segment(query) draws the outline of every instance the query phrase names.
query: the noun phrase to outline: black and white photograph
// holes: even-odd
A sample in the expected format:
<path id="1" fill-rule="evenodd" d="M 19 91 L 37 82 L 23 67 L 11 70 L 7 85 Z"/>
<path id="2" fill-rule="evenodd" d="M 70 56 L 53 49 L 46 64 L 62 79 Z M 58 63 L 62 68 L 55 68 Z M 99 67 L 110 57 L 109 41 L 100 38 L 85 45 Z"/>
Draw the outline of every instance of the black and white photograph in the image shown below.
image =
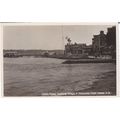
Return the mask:
<path id="1" fill-rule="evenodd" d="M 11 97 L 13 96 L 17 97 L 22 96 L 116 96 L 117 94 L 116 66 L 116 50 L 117 28 L 116 30 L 117 24 L 55 24 L 36 24 L 32 23 L 26 24 L 17 23 L 17 24 L 11 23 L 13 24 L 4 24 L 3 27 L 3 96 Z"/>

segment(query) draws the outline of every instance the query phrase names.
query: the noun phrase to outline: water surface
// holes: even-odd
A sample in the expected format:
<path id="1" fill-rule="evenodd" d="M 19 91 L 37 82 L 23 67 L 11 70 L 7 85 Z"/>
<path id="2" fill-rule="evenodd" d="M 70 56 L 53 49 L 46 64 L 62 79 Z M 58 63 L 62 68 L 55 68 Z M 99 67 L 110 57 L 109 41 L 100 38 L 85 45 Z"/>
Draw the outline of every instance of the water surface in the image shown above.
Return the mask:
<path id="1" fill-rule="evenodd" d="M 37 96 L 42 94 L 40 93 L 56 92 L 60 93 L 61 92 L 71 92 L 83 90 L 88 88 L 92 85 L 94 81 L 99 81 L 103 74 L 113 71 L 115 71 L 115 64 L 109 63 L 102 63 L 96 64 L 98 63 L 76 64 L 60 64 L 65 60 L 60 59 L 48 58 L 40 58 L 26 57 L 22 57 L 20 58 L 4 58 L 4 92 L 5 96 Z"/>

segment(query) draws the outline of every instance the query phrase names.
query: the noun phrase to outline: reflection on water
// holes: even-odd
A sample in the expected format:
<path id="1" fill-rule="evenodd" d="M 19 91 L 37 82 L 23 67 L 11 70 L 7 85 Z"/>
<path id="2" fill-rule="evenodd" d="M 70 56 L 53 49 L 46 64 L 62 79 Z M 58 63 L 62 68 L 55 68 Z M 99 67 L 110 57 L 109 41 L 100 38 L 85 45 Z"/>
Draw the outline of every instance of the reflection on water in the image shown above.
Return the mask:
<path id="1" fill-rule="evenodd" d="M 54 92 L 72 92 L 82 90 L 90 87 L 90 85 L 94 83 L 93 82 L 98 80 L 97 76 L 102 76 L 103 73 L 106 73 L 111 71 L 115 71 L 115 65 L 111 63 L 87 64 L 60 64 L 65 60 L 50 58 L 34 58 L 30 57 L 28 58 L 4 58 L 4 90 L 5 95 L 12 96 L 34 96 L 41 95 L 41 93 Z"/>

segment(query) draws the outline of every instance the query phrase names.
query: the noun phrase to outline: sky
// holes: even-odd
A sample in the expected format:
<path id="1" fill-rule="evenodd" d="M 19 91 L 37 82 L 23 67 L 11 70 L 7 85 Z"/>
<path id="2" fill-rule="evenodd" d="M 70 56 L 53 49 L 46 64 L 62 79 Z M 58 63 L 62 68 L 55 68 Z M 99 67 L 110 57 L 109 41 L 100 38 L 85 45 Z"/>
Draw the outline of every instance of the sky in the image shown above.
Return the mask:
<path id="1" fill-rule="evenodd" d="M 60 49 L 64 49 L 64 45 L 68 42 L 67 41 L 65 38 L 67 35 L 72 41 L 72 43 L 86 43 L 87 45 L 92 44 L 92 39 L 94 34 L 95 35 L 99 34 L 102 29 L 105 33 L 107 32 L 107 28 L 112 27 L 112 25 L 62 25 L 64 26 L 58 25 L 36 25 L 19 26 L 21 25 L 17 26 L 17 25 L 15 26 L 4 26 L 3 29 L 3 48 L 6 49 L 38 49 L 49 50 Z"/>

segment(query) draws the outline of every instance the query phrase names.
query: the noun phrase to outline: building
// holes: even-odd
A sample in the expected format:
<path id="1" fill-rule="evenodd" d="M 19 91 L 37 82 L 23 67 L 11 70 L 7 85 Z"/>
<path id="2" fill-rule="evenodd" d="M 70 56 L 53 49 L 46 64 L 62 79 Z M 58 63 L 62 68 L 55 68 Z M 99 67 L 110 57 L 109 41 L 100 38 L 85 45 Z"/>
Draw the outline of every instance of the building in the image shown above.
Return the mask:
<path id="1" fill-rule="evenodd" d="M 108 46 L 112 46 L 112 47 L 116 48 L 116 27 L 114 26 L 112 27 L 107 29 L 107 35 L 106 33 L 107 40 L 107 44 Z"/>
<path id="2" fill-rule="evenodd" d="M 106 41 L 107 41 L 106 36 L 106 34 L 104 34 L 104 31 L 100 31 L 100 34 L 98 35 L 94 35 L 94 36 L 92 40 L 92 49 L 93 53 L 97 55 L 102 54 L 104 54 L 107 44 Z"/>
<path id="3" fill-rule="evenodd" d="M 116 58 L 116 27 L 114 26 L 112 27 L 107 29 L 107 34 L 106 35 L 107 41 L 107 45 L 109 49 L 109 50 L 111 53 L 112 58 Z"/>
<path id="4" fill-rule="evenodd" d="M 91 45 L 87 46 L 86 44 L 82 44 L 78 43 L 80 44 L 75 43 L 73 44 L 68 41 L 68 42 L 65 46 L 65 55 L 68 56 L 76 57 L 81 58 L 88 57 L 89 53 L 90 54 L 92 47 Z"/>
<path id="5" fill-rule="evenodd" d="M 73 55 L 80 54 L 84 54 L 85 50 L 84 52 L 84 48 L 86 47 L 86 44 L 79 44 L 75 43 L 73 44 L 69 44 L 65 45 L 65 54 L 75 54 Z"/>
<path id="6" fill-rule="evenodd" d="M 100 34 L 98 35 L 94 35 L 93 39 L 92 40 L 92 49 L 93 55 L 98 56 L 102 56 L 100 55 L 104 56 L 103 55 L 107 56 L 111 56 L 112 58 L 116 58 L 116 27 L 114 26 L 112 27 L 107 29 L 107 34 L 104 34 L 104 31 L 100 31 Z"/>

